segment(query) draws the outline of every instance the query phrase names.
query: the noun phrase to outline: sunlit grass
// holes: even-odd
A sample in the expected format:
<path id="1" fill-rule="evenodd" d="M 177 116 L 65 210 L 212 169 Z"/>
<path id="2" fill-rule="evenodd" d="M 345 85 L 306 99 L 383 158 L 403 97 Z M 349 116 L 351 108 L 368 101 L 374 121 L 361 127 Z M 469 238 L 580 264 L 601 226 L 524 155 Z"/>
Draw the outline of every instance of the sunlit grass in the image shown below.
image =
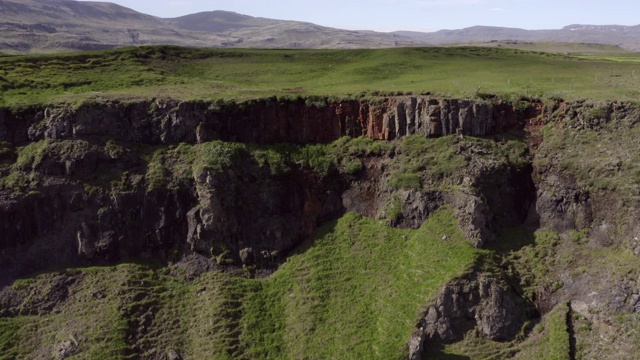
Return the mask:
<path id="1" fill-rule="evenodd" d="M 216 99 L 220 98 L 240 100 L 270 96 L 299 96 L 314 95 L 335 96 L 340 98 L 403 93 L 436 93 L 446 96 L 473 97 L 477 92 L 517 96 L 607 99 L 635 99 L 640 87 L 640 73 L 636 74 L 638 56 L 634 54 L 619 54 L 576 57 L 514 49 L 471 47 L 439 47 L 354 50 L 256 50 L 240 49 L 212 50 L 169 47 L 143 47 L 107 51 L 56 55 L 0 57 L 0 86 L 3 90 L 0 105 L 11 106 L 53 102 L 75 102 L 93 99 L 114 98 L 130 99 L 164 97 L 183 99 Z"/>
<path id="2" fill-rule="evenodd" d="M 113 267 L 78 268 L 43 274 L 34 278 L 16 281 L 11 289 L 27 299 L 20 308 L 25 310 L 47 299 L 60 281 L 72 277 L 68 301 L 59 304 L 56 311 L 42 311 L 37 318 L 21 314 L 0 319 L 0 358 L 29 357 L 44 353 L 49 356 L 60 343 L 75 338 L 79 358 L 156 358 L 170 349 L 177 349 L 184 357 L 227 359 L 238 358 L 283 359 L 304 358 L 327 359 L 400 359 L 406 355 L 406 341 L 414 330 L 417 320 L 442 286 L 450 279 L 467 271 L 481 252 L 466 242 L 450 209 L 445 208 L 435 212 L 419 230 L 401 230 L 388 227 L 375 220 L 351 213 L 321 228 L 311 240 L 294 254 L 268 279 L 249 279 L 219 272 L 210 272 L 191 282 L 176 276 L 169 276 L 167 269 L 150 264 L 124 264 Z M 31 321 L 36 326 L 24 326 Z"/>

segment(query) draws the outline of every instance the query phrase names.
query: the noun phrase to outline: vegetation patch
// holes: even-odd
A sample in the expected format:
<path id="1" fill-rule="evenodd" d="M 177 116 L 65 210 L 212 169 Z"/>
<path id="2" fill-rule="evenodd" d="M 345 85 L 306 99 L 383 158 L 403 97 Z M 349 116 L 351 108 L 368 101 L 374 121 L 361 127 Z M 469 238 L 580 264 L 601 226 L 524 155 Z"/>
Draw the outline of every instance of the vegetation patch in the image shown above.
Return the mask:
<path id="1" fill-rule="evenodd" d="M 179 276 L 168 275 L 168 269 L 151 264 L 124 264 L 113 267 L 70 269 L 15 282 L 11 290 L 24 297 L 36 296 L 40 288 L 52 288 L 59 279 L 74 278 L 66 299 L 54 303 L 54 308 L 39 308 L 40 315 L 34 326 L 23 326 L 35 318 L 18 314 L 0 319 L 0 344 L 5 358 L 42 354 L 51 357 L 57 346 L 66 341 L 77 341 L 76 356 L 94 359 L 156 358 L 172 348 L 187 357 L 228 359 L 245 358 L 401 358 L 406 352 L 406 342 L 424 308 L 450 278 L 460 275 L 472 265 L 479 252 L 466 242 L 450 209 L 443 208 L 432 215 L 419 230 L 400 230 L 387 227 L 374 220 L 350 213 L 320 229 L 312 239 L 269 278 L 251 279 L 218 272 L 207 273 L 191 281 Z"/>
<path id="2" fill-rule="evenodd" d="M 540 168 L 551 166 L 557 167 L 563 173 L 576 179 L 580 188 L 589 191 L 615 191 L 623 198 L 640 199 L 640 169 L 636 166 L 640 161 L 640 153 L 636 150 L 640 137 L 640 125 L 626 120 L 609 120 L 605 110 L 596 108 L 588 112 L 587 117 L 594 116 L 593 112 L 602 112 L 605 120 L 597 129 L 591 129 L 582 124 L 551 124 L 544 127 L 543 132 L 544 141 L 536 151 L 535 165 Z"/>
<path id="3" fill-rule="evenodd" d="M 529 360 L 527 359 L 571 360 L 570 336 L 568 325 L 568 317 L 571 316 L 569 304 L 565 302 L 555 307 L 545 318 L 542 322 L 534 327 L 532 338 L 528 340 L 521 345 L 521 350 L 514 359 Z"/>

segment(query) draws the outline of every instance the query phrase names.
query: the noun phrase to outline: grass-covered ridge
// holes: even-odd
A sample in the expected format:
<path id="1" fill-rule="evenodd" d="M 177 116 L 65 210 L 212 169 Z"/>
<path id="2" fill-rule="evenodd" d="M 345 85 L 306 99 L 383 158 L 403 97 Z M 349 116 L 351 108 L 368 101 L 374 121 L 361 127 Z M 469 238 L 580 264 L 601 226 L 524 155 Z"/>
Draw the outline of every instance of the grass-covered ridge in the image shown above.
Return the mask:
<path id="1" fill-rule="evenodd" d="M 0 319 L 0 329 L 17 330 L 0 332 L 1 360 L 38 354 L 50 358 L 63 341 L 77 342 L 77 358 L 96 359 L 154 358 L 172 348 L 191 358 L 356 359 L 368 358 L 399 359 L 406 356 L 406 341 L 414 330 L 416 321 L 444 283 L 468 270 L 480 253 L 465 241 L 450 210 L 445 208 L 433 214 L 419 230 L 400 230 L 387 227 L 374 220 L 350 213 L 320 229 L 310 241 L 269 278 L 251 279 L 215 272 L 207 273 L 191 282 L 181 277 L 177 268 L 170 272 L 152 265 L 124 264 L 115 267 L 70 269 L 15 282 L 11 289 L 26 300 L 11 316 Z M 56 311 L 42 310 L 40 314 L 26 313 L 26 309 L 56 295 L 62 282 L 69 285 L 68 298 L 55 307 Z"/>
<path id="2" fill-rule="evenodd" d="M 129 99 L 164 97 L 207 100 L 224 99 L 243 100 L 275 95 L 280 96 L 318 95 L 342 98 L 388 94 L 433 92 L 447 96 L 468 97 L 481 93 L 549 98 L 637 99 L 640 74 L 636 74 L 638 56 L 613 54 L 609 57 L 604 56 L 581 58 L 556 54 L 512 49 L 472 47 L 440 47 L 346 50 L 297 50 L 191 49 L 172 47 L 140 47 L 97 52 L 51 55 L 6 57 L 0 58 L 0 106 L 13 106 L 54 102 L 73 102 L 116 98 Z"/>

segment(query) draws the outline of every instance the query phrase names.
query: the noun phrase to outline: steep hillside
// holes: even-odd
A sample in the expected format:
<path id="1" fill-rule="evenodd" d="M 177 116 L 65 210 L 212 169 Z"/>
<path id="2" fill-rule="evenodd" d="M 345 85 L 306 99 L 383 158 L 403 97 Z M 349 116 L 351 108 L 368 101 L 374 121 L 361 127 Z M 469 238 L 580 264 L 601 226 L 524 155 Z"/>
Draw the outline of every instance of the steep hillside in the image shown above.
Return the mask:
<path id="1" fill-rule="evenodd" d="M 91 104 L 78 108 L 36 108 L 3 112 L 2 259 L 4 288 L 0 294 L 2 347 L 7 357 L 161 358 L 165 356 L 241 358 L 356 357 L 390 358 L 462 354 L 476 358 L 537 358 L 553 342 L 559 359 L 581 354 L 589 358 L 606 358 L 608 345 L 630 354 L 635 352 L 634 328 L 636 281 L 637 187 L 634 153 L 627 151 L 640 122 L 640 111 L 630 104 L 531 103 L 523 108 L 458 100 L 403 97 L 372 103 L 336 103 L 310 108 L 302 102 L 257 102 L 242 104 L 173 103 Z M 619 130 L 630 136 L 621 147 L 606 138 Z M 571 160 L 598 147 L 591 162 Z M 609 341 L 593 341 L 624 330 L 625 334 Z M 585 148 L 566 150 L 571 139 Z"/>
<path id="2" fill-rule="evenodd" d="M 73 23 L 92 23 L 108 27 L 123 26 L 159 26 L 163 23 L 159 18 L 139 13 L 130 9 L 109 2 L 88 2 L 61 0 L 27 0 L 23 1 L 7 0 L 1 0 L 0 5 L 1 10 L 0 21 L 9 23 L 44 24 L 60 25 L 64 26 Z"/>
<path id="3" fill-rule="evenodd" d="M 640 108 L 635 101 L 609 100 L 619 96 L 633 97 L 634 73 L 618 76 L 622 69 L 633 70 L 634 59 L 592 60 L 512 50 L 467 48 L 429 48 L 345 51 L 201 50 L 155 47 L 55 56 L 1 58 L 0 171 L 0 358 L 165 359 L 213 358 L 424 359 L 440 358 L 499 359 L 631 359 L 639 352 L 640 274 L 640 168 Z M 496 79 L 506 69 L 537 70 L 557 79 L 576 77 L 574 98 L 475 92 L 470 97 L 367 92 L 364 86 L 396 84 L 415 91 L 417 75 L 449 76 L 464 69 L 469 79 Z M 595 89 L 593 70 L 618 86 Z M 479 65 L 499 62 L 498 71 Z"/>

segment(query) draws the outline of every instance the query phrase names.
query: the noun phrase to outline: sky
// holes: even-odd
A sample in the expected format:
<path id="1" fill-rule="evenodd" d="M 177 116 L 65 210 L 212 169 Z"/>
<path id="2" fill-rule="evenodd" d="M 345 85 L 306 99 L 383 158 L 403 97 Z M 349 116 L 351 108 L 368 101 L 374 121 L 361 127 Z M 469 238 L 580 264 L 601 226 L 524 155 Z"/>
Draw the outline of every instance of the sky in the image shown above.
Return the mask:
<path id="1" fill-rule="evenodd" d="M 386 31 L 406 30 L 415 31 L 434 31 L 444 29 L 457 29 L 478 25 L 509 27 L 528 29 L 558 29 L 570 24 L 617 25 L 640 25 L 640 1 L 636 0 L 101 0 L 119 4 L 143 13 L 165 18 L 175 17 L 204 11 L 225 10 L 252 16 L 286 20 L 306 21 L 320 25 L 344 29 Z"/>

